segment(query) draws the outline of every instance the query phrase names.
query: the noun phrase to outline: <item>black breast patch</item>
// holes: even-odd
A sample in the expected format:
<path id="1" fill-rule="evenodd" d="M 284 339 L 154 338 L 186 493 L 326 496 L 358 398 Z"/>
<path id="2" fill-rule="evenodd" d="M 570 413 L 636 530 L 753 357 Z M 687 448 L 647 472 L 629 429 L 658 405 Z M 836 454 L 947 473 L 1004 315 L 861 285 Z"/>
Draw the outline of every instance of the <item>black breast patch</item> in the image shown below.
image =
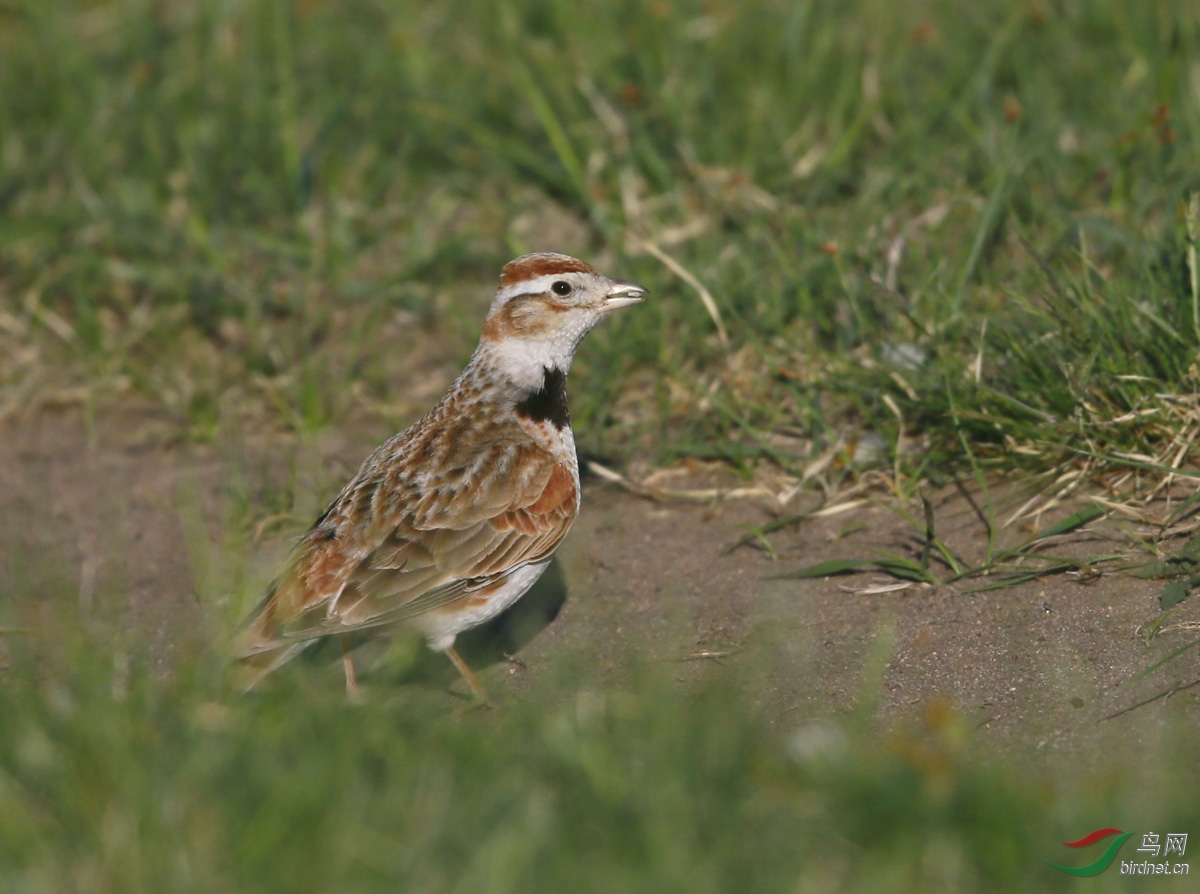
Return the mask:
<path id="1" fill-rule="evenodd" d="M 516 405 L 516 411 L 521 416 L 535 422 L 550 422 L 557 430 L 561 430 L 569 425 L 569 416 L 567 402 L 565 373 L 556 368 L 546 368 L 544 372 L 543 380 L 539 390 L 531 394 Z"/>

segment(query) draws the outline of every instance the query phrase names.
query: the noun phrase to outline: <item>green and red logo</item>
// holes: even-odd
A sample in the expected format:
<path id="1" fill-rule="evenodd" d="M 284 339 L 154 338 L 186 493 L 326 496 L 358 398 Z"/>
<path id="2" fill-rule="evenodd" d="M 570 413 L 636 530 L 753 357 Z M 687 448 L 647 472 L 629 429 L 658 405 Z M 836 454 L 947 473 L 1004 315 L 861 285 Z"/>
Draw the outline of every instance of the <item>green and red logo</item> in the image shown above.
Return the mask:
<path id="1" fill-rule="evenodd" d="M 1134 833 L 1114 828 L 1100 828 L 1076 841 L 1062 842 L 1064 846 L 1072 848 L 1085 848 L 1112 836 L 1118 836 L 1111 841 L 1104 852 L 1096 860 L 1083 866 L 1075 867 L 1064 866 L 1046 859 L 1047 863 L 1062 872 L 1079 877 L 1089 877 L 1098 875 L 1108 869 L 1125 843 Z M 1136 849 L 1139 854 L 1144 853 L 1155 859 L 1172 855 L 1185 856 L 1187 833 L 1165 833 L 1165 843 L 1160 844 L 1160 834 L 1147 833 L 1142 836 L 1142 845 Z M 1188 864 L 1166 860 L 1162 862 L 1151 862 L 1146 858 L 1138 863 L 1136 858 L 1131 862 L 1121 862 L 1121 874 L 1160 875 L 1164 874 L 1187 875 L 1189 868 Z"/>
<path id="2" fill-rule="evenodd" d="M 1124 844 L 1134 833 L 1114 828 L 1104 828 L 1096 830 L 1076 841 L 1061 843 L 1065 846 L 1075 848 L 1085 848 L 1113 835 L 1119 836 L 1110 843 L 1104 853 L 1095 861 L 1084 866 L 1076 867 L 1063 866 L 1047 859 L 1045 861 L 1058 870 L 1071 875 L 1081 877 L 1095 876 L 1105 871 L 1111 864 Z"/>

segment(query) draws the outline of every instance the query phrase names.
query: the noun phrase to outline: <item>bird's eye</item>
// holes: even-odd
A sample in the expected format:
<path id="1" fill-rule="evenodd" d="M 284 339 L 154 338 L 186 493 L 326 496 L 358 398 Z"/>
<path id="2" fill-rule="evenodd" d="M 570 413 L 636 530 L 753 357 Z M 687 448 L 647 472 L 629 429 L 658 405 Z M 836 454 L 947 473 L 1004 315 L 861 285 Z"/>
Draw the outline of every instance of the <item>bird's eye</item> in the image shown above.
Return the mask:
<path id="1" fill-rule="evenodd" d="M 559 296 L 565 296 L 570 294 L 572 290 L 572 286 L 566 281 L 559 280 L 554 282 L 551 287 L 552 291 Z"/>

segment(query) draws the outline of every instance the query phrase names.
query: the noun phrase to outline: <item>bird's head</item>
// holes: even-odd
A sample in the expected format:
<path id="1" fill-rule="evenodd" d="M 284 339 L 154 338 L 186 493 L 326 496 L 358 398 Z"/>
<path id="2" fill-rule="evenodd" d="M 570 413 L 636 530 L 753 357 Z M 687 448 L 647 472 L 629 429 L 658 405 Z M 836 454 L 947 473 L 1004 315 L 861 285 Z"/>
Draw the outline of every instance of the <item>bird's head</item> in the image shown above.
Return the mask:
<path id="1" fill-rule="evenodd" d="M 486 319 L 479 349 L 491 366 L 519 387 L 535 391 L 540 385 L 546 370 L 568 371 L 574 353 L 585 334 L 609 311 L 641 301 L 647 290 L 638 285 L 604 276 L 587 263 L 562 254 L 542 252 L 522 256 L 506 264 L 501 274 L 498 290 Z"/>

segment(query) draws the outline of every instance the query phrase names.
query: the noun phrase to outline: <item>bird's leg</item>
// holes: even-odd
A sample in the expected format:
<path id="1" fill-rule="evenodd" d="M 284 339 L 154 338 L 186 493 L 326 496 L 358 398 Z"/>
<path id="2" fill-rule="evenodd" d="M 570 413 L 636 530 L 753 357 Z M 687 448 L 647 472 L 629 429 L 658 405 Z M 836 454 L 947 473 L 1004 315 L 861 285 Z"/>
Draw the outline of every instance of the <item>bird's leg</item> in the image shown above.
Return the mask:
<path id="1" fill-rule="evenodd" d="M 338 637 L 342 648 L 342 654 L 346 685 L 346 691 L 348 696 L 353 696 L 357 694 L 358 690 L 358 685 L 357 676 L 349 643 L 348 635 L 342 634 Z"/>
<path id="2" fill-rule="evenodd" d="M 453 647 L 445 649 L 445 653 L 460 673 L 476 698 L 480 703 L 486 706 L 491 704 L 486 692 L 477 678 L 466 663 Z"/>

